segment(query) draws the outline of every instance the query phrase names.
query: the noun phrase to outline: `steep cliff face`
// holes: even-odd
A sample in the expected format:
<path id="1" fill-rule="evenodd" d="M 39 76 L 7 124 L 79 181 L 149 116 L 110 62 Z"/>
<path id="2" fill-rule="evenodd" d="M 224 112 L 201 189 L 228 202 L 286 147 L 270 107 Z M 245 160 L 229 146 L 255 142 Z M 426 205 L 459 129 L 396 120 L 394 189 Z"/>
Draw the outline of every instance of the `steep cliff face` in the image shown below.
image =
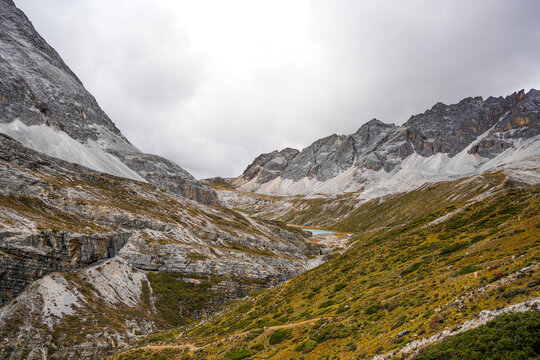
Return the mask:
<path id="1" fill-rule="evenodd" d="M 59 270 L 73 270 L 80 269 L 97 261 L 114 257 L 132 235 L 128 232 L 122 231 L 103 234 L 85 235 L 47 229 L 30 234 L 5 231 L 0 231 L 1 240 L 0 261 L 1 272 L 0 283 L 0 306 L 18 294 L 34 280 L 39 278 L 48 273 Z"/>
<path id="2" fill-rule="evenodd" d="M 175 164 L 158 156 L 142 153 L 127 140 L 100 107 L 95 99 L 84 87 L 80 80 L 66 65 L 55 50 L 37 33 L 28 19 L 11 1 L 0 1 L 0 100 L 0 132 L 7 134 L 31 148 L 59 158 L 118 176 L 149 182 L 161 188 L 207 204 L 217 204 L 218 200 L 213 190 L 196 180 L 187 172 Z"/>
<path id="3" fill-rule="evenodd" d="M 413 182 L 417 185 L 430 180 L 447 180 L 453 177 L 466 176 L 485 171 L 502 164 L 508 156 L 525 158 L 540 155 L 538 142 L 539 128 L 540 91 L 533 89 L 527 93 L 520 91 L 504 98 L 467 98 L 454 105 L 437 104 L 422 114 L 413 116 L 401 127 L 374 119 L 363 125 L 356 133 L 349 135 L 334 135 L 318 140 L 300 152 L 289 150 L 290 157 L 284 158 L 283 151 L 260 155 L 246 170 L 243 175 L 228 181 L 243 190 L 285 195 L 320 193 L 336 194 L 345 191 L 370 191 L 374 188 L 391 192 L 397 183 Z M 520 147 L 528 141 L 527 150 Z M 275 167 L 277 161 L 281 166 Z"/>

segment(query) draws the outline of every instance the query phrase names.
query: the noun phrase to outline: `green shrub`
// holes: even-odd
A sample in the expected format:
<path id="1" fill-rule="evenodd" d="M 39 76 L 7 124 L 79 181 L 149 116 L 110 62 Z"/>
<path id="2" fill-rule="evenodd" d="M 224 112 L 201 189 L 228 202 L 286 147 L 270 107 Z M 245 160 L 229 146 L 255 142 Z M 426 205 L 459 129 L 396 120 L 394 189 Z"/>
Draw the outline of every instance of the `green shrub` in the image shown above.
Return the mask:
<path id="1" fill-rule="evenodd" d="M 270 336 L 269 339 L 269 344 L 272 345 L 280 344 L 281 343 L 290 337 L 292 332 L 290 329 L 282 329 L 274 331 Z"/>
<path id="2" fill-rule="evenodd" d="M 341 290 L 347 286 L 347 284 L 345 283 L 339 283 L 334 286 L 333 292 L 336 292 Z"/>
<path id="3" fill-rule="evenodd" d="M 365 310 L 365 313 L 369 315 L 369 314 L 373 314 L 379 311 L 380 307 L 379 303 L 374 305 L 370 306 Z"/>
<path id="4" fill-rule="evenodd" d="M 311 339 L 319 343 L 329 340 L 339 338 L 345 338 L 351 335 L 357 329 L 352 326 L 345 326 L 341 324 L 331 324 L 326 326 L 311 336 Z"/>
<path id="5" fill-rule="evenodd" d="M 446 225 L 447 229 L 451 229 L 453 230 L 464 227 L 465 226 L 469 223 L 469 219 L 465 218 L 456 218 L 452 220 Z"/>
<path id="6" fill-rule="evenodd" d="M 264 344 L 260 343 L 258 343 L 254 345 L 250 348 L 255 351 L 260 351 L 264 350 L 265 347 Z"/>
<path id="7" fill-rule="evenodd" d="M 226 356 L 230 360 L 239 360 L 244 359 L 251 356 L 252 354 L 249 350 L 245 349 L 237 349 L 239 350 L 234 350 Z"/>
<path id="8" fill-rule="evenodd" d="M 467 242 L 463 242 L 461 243 L 456 243 L 445 247 L 440 251 L 440 255 L 446 255 L 460 250 L 465 248 L 469 246 L 469 243 Z"/>
<path id="9" fill-rule="evenodd" d="M 309 339 L 310 340 L 307 340 L 302 343 L 295 348 L 295 351 L 305 353 L 311 352 L 317 345 L 317 342 L 313 340 Z"/>
<path id="10" fill-rule="evenodd" d="M 482 270 L 482 267 L 475 265 L 467 265 L 465 266 L 455 273 L 454 274 L 453 276 L 459 276 Z"/>
<path id="11" fill-rule="evenodd" d="M 462 360 L 503 359 L 536 359 L 540 354 L 540 311 L 530 311 L 532 312 L 504 315 L 478 328 L 464 332 L 449 338 L 441 343 L 426 348 L 416 359 L 421 360 L 435 360 L 458 359 Z"/>
<path id="12" fill-rule="evenodd" d="M 471 240 L 471 244 L 476 243 L 483 240 L 487 237 L 487 235 L 481 234 L 482 235 L 478 235 L 474 236 Z"/>
<path id="13" fill-rule="evenodd" d="M 402 277 L 407 275 L 417 270 L 427 263 L 423 261 L 421 261 L 415 263 L 408 268 L 402 271 L 401 272 L 400 274 Z"/>
<path id="14" fill-rule="evenodd" d="M 330 306 L 334 304 L 334 301 L 332 300 L 328 300 L 326 301 L 325 301 L 319 305 L 319 308 L 325 308 Z"/>

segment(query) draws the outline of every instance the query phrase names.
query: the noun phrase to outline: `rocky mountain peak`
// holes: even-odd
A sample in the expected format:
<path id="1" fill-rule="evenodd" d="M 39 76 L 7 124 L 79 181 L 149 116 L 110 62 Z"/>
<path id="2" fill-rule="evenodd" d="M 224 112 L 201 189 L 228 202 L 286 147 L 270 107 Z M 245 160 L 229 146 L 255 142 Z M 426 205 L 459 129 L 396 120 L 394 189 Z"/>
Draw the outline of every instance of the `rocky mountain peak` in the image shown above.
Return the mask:
<path id="1" fill-rule="evenodd" d="M 381 127 L 390 127 L 395 126 L 395 125 L 382 122 L 382 121 L 375 118 L 372 119 L 361 126 L 357 132 L 359 132 L 366 128 Z"/>
<path id="2" fill-rule="evenodd" d="M 0 2 L 0 96 L 0 133 L 6 133 L 30 148 L 64 160 L 83 165 L 92 169 L 123 177 L 149 182 L 163 189 L 191 199 L 210 204 L 219 204 L 214 190 L 196 180 L 186 171 L 176 164 L 159 156 L 142 153 L 125 138 L 116 126 L 100 107 L 95 99 L 84 87 L 82 83 L 64 62 L 55 50 L 39 35 L 23 12 L 18 9 L 13 2 L 4 0 Z"/>
<path id="3" fill-rule="evenodd" d="M 280 151 L 276 150 L 270 153 L 262 154 L 257 157 L 254 162 L 247 167 L 243 174 L 244 178 L 250 180 L 256 178 L 266 182 L 275 179 L 281 171 L 282 171 L 288 166 L 289 162 L 295 158 L 300 152 L 299 150 L 291 148 L 286 148 Z"/>

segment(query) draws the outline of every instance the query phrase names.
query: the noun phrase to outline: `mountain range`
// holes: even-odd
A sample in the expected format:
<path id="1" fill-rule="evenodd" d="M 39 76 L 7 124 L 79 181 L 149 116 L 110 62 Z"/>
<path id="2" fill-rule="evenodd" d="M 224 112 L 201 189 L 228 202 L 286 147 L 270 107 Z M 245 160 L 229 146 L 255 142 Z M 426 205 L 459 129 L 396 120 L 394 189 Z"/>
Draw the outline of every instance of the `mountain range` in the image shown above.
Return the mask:
<path id="1" fill-rule="evenodd" d="M 538 164 L 530 161 L 540 152 L 537 137 L 539 130 L 540 91 L 533 89 L 526 93 L 522 90 L 506 97 L 466 98 L 456 104 L 448 105 L 438 103 L 424 113 L 413 116 L 401 126 L 386 124 L 376 119 L 367 122 L 351 135 L 332 135 L 316 141 L 301 151 L 289 148 L 260 155 L 249 165 L 241 176 L 227 181 L 242 190 L 277 195 L 335 194 L 362 191 L 361 196 L 368 198 L 396 191 L 410 190 L 428 181 L 439 181 L 481 173 L 500 167 L 513 168 L 519 163 L 525 167 Z"/>

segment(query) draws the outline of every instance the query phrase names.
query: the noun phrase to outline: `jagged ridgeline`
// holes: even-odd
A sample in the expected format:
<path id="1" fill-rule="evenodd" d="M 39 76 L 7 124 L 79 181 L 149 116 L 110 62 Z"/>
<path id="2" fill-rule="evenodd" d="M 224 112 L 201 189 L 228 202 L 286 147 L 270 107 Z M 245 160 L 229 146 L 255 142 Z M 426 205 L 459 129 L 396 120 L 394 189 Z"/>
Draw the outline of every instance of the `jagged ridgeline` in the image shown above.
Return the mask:
<path id="1" fill-rule="evenodd" d="M 332 195 L 363 190 L 361 196 L 371 198 L 392 192 L 409 190 L 428 181 L 438 181 L 477 174 L 526 159 L 540 152 L 538 143 L 539 127 L 540 91 L 532 89 L 526 94 L 523 90 L 505 97 L 467 98 L 452 106 L 438 103 L 422 114 L 413 116 L 401 126 L 387 124 L 375 119 L 364 124 L 352 135 L 333 135 L 318 140 L 301 151 L 289 148 L 258 156 L 240 177 L 225 180 L 241 190 L 268 194 L 285 195 L 312 194 L 319 193 Z"/>
<path id="2" fill-rule="evenodd" d="M 539 124 L 540 92 L 534 89 L 496 98 L 467 98 L 455 105 L 438 104 L 397 127 L 374 119 L 361 126 L 355 134 L 322 138 L 301 151 L 289 148 L 259 156 L 240 177 L 229 179 L 215 178 L 200 183 L 178 165 L 155 155 L 142 153 L 125 138 L 77 78 L 11 0 L 0 0 L 0 335 L 0 359 L 230 359 L 265 359 L 522 358 L 538 358 L 539 303 L 540 173 Z M 318 227 L 333 233 L 313 236 L 298 227 Z"/>

